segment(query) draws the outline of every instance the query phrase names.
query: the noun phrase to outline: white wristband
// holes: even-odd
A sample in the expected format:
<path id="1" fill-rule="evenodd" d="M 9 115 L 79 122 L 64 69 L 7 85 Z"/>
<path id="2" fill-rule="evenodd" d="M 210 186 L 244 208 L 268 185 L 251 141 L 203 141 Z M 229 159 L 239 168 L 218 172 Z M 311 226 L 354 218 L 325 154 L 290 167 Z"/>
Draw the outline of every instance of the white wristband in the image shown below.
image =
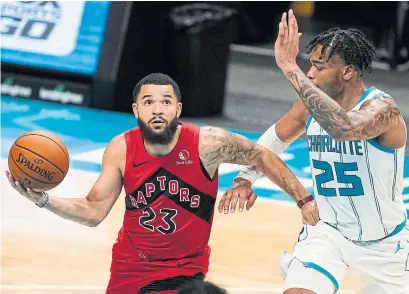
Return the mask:
<path id="1" fill-rule="evenodd" d="M 291 143 L 285 143 L 280 140 L 276 133 L 275 127 L 276 123 L 269 128 L 269 129 L 265 131 L 262 135 L 257 141 L 257 143 L 265 147 L 279 156 Z M 249 166 L 245 166 L 240 172 L 236 178 L 242 178 L 248 180 L 253 184 L 258 178 L 262 174 L 254 168 Z"/>

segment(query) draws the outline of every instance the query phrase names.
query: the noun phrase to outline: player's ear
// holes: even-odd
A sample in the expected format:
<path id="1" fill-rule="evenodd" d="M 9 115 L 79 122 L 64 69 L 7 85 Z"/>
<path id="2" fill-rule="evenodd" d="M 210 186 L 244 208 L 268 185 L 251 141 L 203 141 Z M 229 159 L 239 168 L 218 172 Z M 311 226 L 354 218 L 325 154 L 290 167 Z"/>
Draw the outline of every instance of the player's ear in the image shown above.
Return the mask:
<path id="1" fill-rule="evenodd" d="M 177 118 L 179 118 L 181 114 L 182 108 L 182 103 L 181 102 L 177 102 Z"/>
<path id="2" fill-rule="evenodd" d="M 346 65 L 343 69 L 343 79 L 347 81 L 351 79 L 356 73 L 357 75 L 357 71 L 354 65 Z"/>
<path id="3" fill-rule="evenodd" d="M 136 118 L 138 118 L 139 114 L 138 116 L 138 107 L 136 102 L 132 104 L 132 106 L 133 112 Z"/>

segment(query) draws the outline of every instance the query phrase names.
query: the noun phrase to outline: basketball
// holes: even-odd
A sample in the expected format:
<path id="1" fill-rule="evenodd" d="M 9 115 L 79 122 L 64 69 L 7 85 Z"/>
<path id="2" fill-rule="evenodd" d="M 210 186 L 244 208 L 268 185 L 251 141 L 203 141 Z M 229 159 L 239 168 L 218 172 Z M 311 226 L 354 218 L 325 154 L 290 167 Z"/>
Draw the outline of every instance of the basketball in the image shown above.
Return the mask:
<path id="1" fill-rule="evenodd" d="M 24 133 L 13 144 L 8 155 L 8 165 L 11 175 L 21 184 L 26 188 L 31 188 L 40 191 L 46 191 L 55 187 L 61 183 L 67 174 L 69 167 L 69 154 L 67 149 L 61 138 L 50 132 L 37 130 Z"/>

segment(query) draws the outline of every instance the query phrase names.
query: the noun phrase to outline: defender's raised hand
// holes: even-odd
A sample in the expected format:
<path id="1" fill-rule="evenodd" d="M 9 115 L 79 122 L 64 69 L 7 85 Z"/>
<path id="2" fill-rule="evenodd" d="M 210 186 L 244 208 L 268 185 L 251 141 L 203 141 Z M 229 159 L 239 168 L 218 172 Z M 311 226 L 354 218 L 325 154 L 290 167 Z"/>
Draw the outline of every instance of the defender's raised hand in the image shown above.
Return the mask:
<path id="1" fill-rule="evenodd" d="M 301 35 L 298 31 L 298 24 L 292 9 L 290 9 L 288 13 L 288 22 L 287 19 L 287 13 L 283 13 L 281 20 L 279 24 L 279 30 L 277 38 L 275 44 L 275 56 L 276 62 L 278 66 L 285 73 L 297 67 L 296 58 L 299 52 L 299 39 Z"/>

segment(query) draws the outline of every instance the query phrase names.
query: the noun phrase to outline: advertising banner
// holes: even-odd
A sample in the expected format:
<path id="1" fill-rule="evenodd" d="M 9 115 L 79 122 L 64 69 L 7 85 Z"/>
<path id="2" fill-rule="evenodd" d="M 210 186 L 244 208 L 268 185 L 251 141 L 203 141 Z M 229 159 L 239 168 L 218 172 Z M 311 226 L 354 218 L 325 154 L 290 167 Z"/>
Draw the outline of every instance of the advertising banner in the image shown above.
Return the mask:
<path id="1" fill-rule="evenodd" d="M 103 43 L 105 28 L 110 7 L 110 2 L 62 1 L 2 1 L 1 10 L 1 36 L 2 40 L 1 55 L 1 61 L 13 64 L 92 75 L 96 72 L 98 66 L 101 47 Z"/>
<path id="2" fill-rule="evenodd" d="M 83 106 L 91 106 L 90 90 L 90 86 L 82 84 L 66 82 L 66 81 L 38 78 L 28 76 L 12 74 L 2 72 L 1 81 L 1 95 L 10 97 L 27 98 L 61 103 L 64 104 L 69 104 Z"/>

